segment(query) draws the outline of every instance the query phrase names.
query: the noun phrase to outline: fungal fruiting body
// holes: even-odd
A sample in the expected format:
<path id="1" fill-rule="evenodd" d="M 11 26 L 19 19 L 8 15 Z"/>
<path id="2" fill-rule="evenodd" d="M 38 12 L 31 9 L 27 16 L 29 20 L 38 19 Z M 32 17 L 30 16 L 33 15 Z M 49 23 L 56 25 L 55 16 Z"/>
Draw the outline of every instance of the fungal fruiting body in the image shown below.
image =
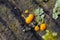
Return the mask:
<path id="1" fill-rule="evenodd" d="M 35 26 L 34 30 L 37 31 L 39 31 L 39 27 L 37 26 Z"/>
<path id="2" fill-rule="evenodd" d="M 25 13 L 29 13 L 29 10 L 25 10 L 24 14 Z"/>
<path id="3" fill-rule="evenodd" d="M 46 23 L 44 23 L 40 25 L 40 30 L 43 31 L 44 31 L 47 27 Z"/>
<path id="4" fill-rule="evenodd" d="M 26 23 L 29 24 L 31 23 L 34 18 L 34 14 L 29 14 L 29 15 L 25 20 Z"/>

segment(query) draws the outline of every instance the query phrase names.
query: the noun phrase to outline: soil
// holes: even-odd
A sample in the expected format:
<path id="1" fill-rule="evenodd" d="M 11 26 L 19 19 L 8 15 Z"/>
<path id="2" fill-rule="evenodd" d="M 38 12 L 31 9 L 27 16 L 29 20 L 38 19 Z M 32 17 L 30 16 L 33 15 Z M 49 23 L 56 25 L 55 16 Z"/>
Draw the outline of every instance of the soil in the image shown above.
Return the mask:
<path id="1" fill-rule="evenodd" d="M 33 10 L 39 7 L 37 4 L 36 4 L 31 0 L 0 0 L 0 40 L 43 40 L 41 36 L 45 33 L 43 32 L 39 32 L 41 31 L 37 32 L 33 31 L 34 30 L 30 31 L 26 32 L 27 33 L 23 32 L 23 30 L 25 23 L 24 18 L 20 16 L 23 14 L 24 10 L 28 9 L 30 12 L 33 12 Z M 60 15 L 59 18 L 56 20 L 55 21 L 52 17 L 51 19 L 52 11 L 52 9 L 54 6 L 55 1 L 53 0 L 52 3 L 53 4 L 50 4 L 51 0 L 50 0 L 46 3 L 43 2 L 43 4 L 40 3 L 40 4 L 44 10 L 47 16 L 46 15 L 47 20 L 46 21 L 48 25 L 48 28 L 47 29 L 57 32 L 58 34 L 57 40 L 60 40 L 60 30 L 59 32 L 60 28 Z M 49 4 L 48 5 L 48 3 L 49 3 Z M 51 5 L 52 5 L 52 6 L 51 7 Z M 49 13 L 48 14 L 48 12 L 49 12 Z M 52 26 L 52 24 L 53 24 L 53 25 Z M 26 26 L 25 25 L 25 27 L 26 27 Z"/>

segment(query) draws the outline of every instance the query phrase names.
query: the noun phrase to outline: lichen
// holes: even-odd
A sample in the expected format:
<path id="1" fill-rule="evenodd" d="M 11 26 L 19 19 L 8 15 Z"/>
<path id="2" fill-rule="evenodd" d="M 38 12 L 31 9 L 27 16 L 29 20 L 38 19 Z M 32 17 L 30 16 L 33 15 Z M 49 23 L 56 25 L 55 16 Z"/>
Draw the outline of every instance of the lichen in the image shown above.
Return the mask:
<path id="1" fill-rule="evenodd" d="M 59 14 L 60 14 L 60 0 L 57 0 L 54 8 L 53 9 L 53 18 L 56 19 L 57 19 Z"/>
<path id="2" fill-rule="evenodd" d="M 44 21 L 44 16 L 46 15 L 43 14 L 44 12 L 42 8 L 39 8 L 34 11 L 36 18 L 37 22 L 39 22 L 43 23 Z"/>

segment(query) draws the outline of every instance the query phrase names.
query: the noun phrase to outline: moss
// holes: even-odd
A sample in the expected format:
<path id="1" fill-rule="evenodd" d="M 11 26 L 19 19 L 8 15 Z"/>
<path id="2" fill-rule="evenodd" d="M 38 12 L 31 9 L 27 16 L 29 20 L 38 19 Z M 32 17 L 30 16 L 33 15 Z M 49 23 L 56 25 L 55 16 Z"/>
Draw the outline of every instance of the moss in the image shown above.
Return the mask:
<path id="1" fill-rule="evenodd" d="M 53 8 L 56 0 L 50 0 L 46 3 L 49 7 L 49 8 Z"/>
<path id="2" fill-rule="evenodd" d="M 18 23 L 14 21 L 10 21 L 10 23 L 9 24 L 11 29 L 15 32 L 17 32 L 18 28 L 18 24 L 17 26 Z"/>
<path id="3" fill-rule="evenodd" d="M 0 8 L 0 12 L 7 13 L 8 9 L 4 6 L 1 5 Z"/>
<path id="4" fill-rule="evenodd" d="M 55 32 L 52 33 L 51 31 L 47 30 L 46 29 L 46 34 L 41 37 L 45 40 L 56 40 L 57 36 L 57 33 Z"/>

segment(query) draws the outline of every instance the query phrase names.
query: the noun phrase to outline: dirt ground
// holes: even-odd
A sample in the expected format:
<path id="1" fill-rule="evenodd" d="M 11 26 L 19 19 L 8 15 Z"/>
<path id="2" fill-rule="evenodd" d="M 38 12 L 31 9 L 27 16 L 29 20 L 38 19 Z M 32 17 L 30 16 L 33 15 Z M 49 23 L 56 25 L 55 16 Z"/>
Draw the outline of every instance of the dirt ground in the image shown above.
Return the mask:
<path id="1" fill-rule="evenodd" d="M 0 0 L 0 40 L 42 40 L 41 36 L 43 35 L 43 32 L 39 32 L 37 33 L 37 32 L 31 32 L 30 30 L 29 32 L 25 33 L 25 32 L 23 32 L 23 29 L 21 25 L 24 24 L 23 22 L 24 22 L 24 19 L 21 17 L 21 15 L 24 12 L 25 9 L 29 9 L 31 12 L 34 12 L 30 10 L 33 10 L 39 7 L 38 5 L 33 2 L 32 0 Z M 47 3 L 44 3 L 42 2 L 39 5 L 41 5 L 44 10 L 46 13 L 47 16 L 46 18 L 48 18 L 46 21 L 47 21 L 48 27 L 47 29 L 54 31 L 58 33 L 58 37 L 57 37 L 57 40 L 60 40 L 60 15 L 59 18 L 57 20 L 51 19 L 51 15 L 52 15 L 52 9 L 53 9 L 55 2 L 54 0 L 50 0 Z M 50 12 L 48 13 L 48 12 Z M 50 25 L 50 24 L 52 24 Z M 37 1 L 38 2 L 38 1 Z M 53 25 L 52 25 L 53 24 Z M 51 27 L 50 27 L 51 26 Z"/>

